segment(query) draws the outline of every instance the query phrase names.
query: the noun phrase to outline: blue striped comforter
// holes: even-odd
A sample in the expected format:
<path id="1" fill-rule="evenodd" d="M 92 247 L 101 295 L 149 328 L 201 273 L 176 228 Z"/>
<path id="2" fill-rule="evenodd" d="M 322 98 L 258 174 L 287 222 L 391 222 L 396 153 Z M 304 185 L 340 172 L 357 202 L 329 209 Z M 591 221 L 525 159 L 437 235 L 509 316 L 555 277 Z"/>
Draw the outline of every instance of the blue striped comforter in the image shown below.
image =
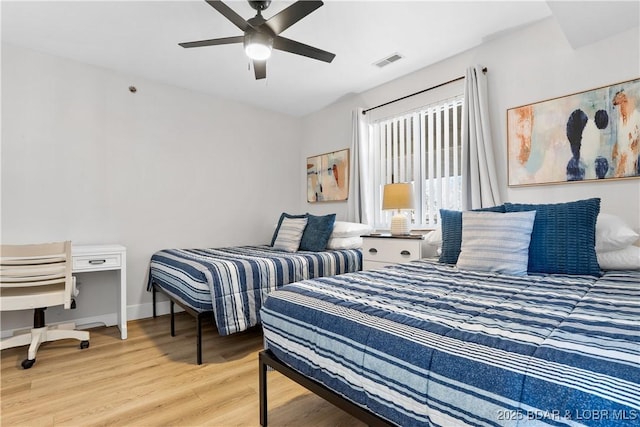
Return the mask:
<path id="1" fill-rule="evenodd" d="M 401 426 L 424 425 L 450 426 L 455 425 L 507 426 L 522 425 L 640 425 L 640 272 L 608 272 L 601 278 L 581 276 L 534 276 L 522 277 L 459 271 L 454 267 L 426 261 L 418 261 L 383 269 L 304 281 L 287 286 L 269 295 L 261 314 L 266 345 L 280 360 L 362 406 Z"/>
<path id="2" fill-rule="evenodd" d="M 318 252 L 301 251 L 294 253 L 278 251 L 269 246 L 242 246 L 238 247 L 203 249 L 168 249 L 157 252 L 151 258 L 149 274 L 148 291 L 154 282 L 175 299 L 198 312 L 212 311 L 220 335 L 226 335 L 245 330 L 259 323 L 259 311 L 268 293 L 286 284 L 306 279 L 357 271 L 361 270 L 362 260 L 361 250 L 341 250 Z"/>

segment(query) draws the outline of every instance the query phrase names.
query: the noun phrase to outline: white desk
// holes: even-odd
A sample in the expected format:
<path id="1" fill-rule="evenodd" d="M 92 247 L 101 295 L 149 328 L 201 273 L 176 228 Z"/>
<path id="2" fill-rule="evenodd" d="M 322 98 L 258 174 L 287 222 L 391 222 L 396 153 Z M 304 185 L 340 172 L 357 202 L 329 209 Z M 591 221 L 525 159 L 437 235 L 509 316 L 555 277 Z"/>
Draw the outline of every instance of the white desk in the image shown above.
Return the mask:
<path id="1" fill-rule="evenodd" d="M 121 334 L 123 340 L 127 338 L 127 310 L 126 297 L 127 293 L 126 284 L 126 248 L 122 245 L 72 245 L 73 273 L 84 273 L 113 270 L 118 271 L 120 283 L 119 301 L 118 324 Z"/>

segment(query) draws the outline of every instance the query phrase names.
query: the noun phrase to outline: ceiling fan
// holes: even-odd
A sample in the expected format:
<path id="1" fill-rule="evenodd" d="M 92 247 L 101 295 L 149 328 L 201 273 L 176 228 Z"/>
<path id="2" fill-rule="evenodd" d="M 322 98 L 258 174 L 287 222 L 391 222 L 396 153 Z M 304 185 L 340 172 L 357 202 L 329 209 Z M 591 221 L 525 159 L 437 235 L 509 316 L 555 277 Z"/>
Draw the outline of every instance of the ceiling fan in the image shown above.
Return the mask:
<path id="1" fill-rule="evenodd" d="M 321 0 L 300 0 L 280 12 L 267 20 L 263 18 L 261 12 L 267 9 L 272 0 L 248 0 L 249 4 L 258 12 L 255 17 L 245 20 L 228 6 L 220 0 L 204 0 L 211 6 L 244 32 L 244 36 L 238 36 L 188 42 L 178 44 L 184 48 L 188 48 L 239 43 L 243 43 L 246 55 L 252 60 L 256 79 L 266 79 L 266 61 L 270 56 L 272 49 L 276 49 L 300 55 L 330 63 L 334 59 L 335 54 L 292 40 L 283 37 L 279 35 L 283 31 L 323 5 Z"/>

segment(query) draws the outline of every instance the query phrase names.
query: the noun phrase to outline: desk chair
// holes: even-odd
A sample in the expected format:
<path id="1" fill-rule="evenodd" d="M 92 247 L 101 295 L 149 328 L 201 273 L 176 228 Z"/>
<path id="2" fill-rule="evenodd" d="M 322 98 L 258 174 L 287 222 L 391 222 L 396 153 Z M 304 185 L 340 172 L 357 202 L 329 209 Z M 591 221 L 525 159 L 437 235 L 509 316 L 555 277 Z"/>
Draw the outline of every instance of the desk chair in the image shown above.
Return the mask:
<path id="1" fill-rule="evenodd" d="M 34 322 L 32 330 L 0 340 L 0 350 L 29 344 L 28 357 L 21 364 L 25 370 L 33 366 L 38 348 L 44 342 L 70 338 L 80 340 L 82 349 L 89 347 L 89 332 L 76 330 L 74 322 L 47 327 L 45 323 L 44 309 L 50 306 L 63 305 L 66 310 L 74 307 L 73 297 L 77 295 L 75 279 L 72 275 L 71 241 L 54 243 L 25 245 L 2 245 L 0 251 L 0 311 L 34 309 Z"/>

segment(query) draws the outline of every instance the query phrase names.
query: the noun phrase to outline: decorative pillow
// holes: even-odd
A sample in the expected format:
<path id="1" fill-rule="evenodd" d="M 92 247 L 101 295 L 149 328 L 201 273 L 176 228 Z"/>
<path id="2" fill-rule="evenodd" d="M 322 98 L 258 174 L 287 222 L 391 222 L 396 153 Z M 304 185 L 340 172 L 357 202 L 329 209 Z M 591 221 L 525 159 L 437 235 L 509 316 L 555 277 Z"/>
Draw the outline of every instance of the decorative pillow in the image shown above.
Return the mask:
<path id="1" fill-rule="evenodd" d="M 529 251 L 528 271 L 538 273 L 588 275 L 600 276 L 600 270 L 595 250 L 595 228 L 600 206 L 600 198 L 594 198 L 572 202 L 553 204 L 517 204 L 505 203 L 506 212 L 514 212 L 535 210 L 536 212 Z"/>
<path id="2" fill-rule="evenodd" d="M 289 252 L 296 252 L 299 248 L 301 239 L 305 228 L 307 224 L 307 218 L 284 218 L 280 225 L 276 239 L 273 247 L 274 249 Z"/>
<path id="3" fill-rule="evenodd" d="M 279 231 L 280 228 L 282 223 L 285 218 L 307 218 L 307 214 L 301 215 L 294 215 L 288 214 L 283 212 L 280 217 L 272 237 L 271 244 L 271 246 L 274 246 L 276 238 L 277 238 Z"/>
<path id="4" fill-rule="evenodd" d="M 336 214 L 331 214 L 323 216 L 316 216 L 307 213 L 307 224 L 301 239 L 299 250 L 314 251 L 323 251 L 326 247 L 331 234 L 333 230 Z"/>
<path id="5" fill-rule="evenodd" d="M 330 238 L 339 237 L 358 237 L 362 235 L 367 234 L 372 230 L 371 226 L 364 224 L 349 222 L 339 221 L 335 221 L 334 227 Z"/>
<path id="6" fill-rule="evenodd" d="M 327 249 L 337 250 L 340 249 L 357 249 L 363 247 L 363 241 L 362 237 L 358 236 L 351 237 L 338 237 L 330 238 L 327 244 Z"/>
<path id="7" fill-rule="evenodd" d="M 603 252 L 623 249 L 637 241 L 640 236 L 632 229 L 618 216 L 604 213 L 599 213 L 596 224 L 596 242 L 595 246 L 596 252 Z"/>
<path id="8" fill-rule="evenodd" d="M 460 251 L 462 238 L 462 212 L 442 209 L 440 209 L 442 236 L 442 248 L 439 262 L 456 265 Z M 472 211 L 484 211 L 505 213 L 504 204 L 499 206 L 477 209 Z"/>
<path id="9" fill-rule="evenodd" d="M 529 247 L 536 212 L 532 211 L 525 212 L 505 213 L 483 212 L 462 212 L 462 237 L 461 250 L 457 263 L 459 269 L 494 272 L 499 273 L 522 276 L 527 274 Z"/>
<path id="10" fill-rule="evenodd" d="M 634 246 L 630 246 L 619 250 L 604 252 L 598 252 L 597 255 L 598 263 L 603 270 L 640 270 L 640 247 Z"/>

